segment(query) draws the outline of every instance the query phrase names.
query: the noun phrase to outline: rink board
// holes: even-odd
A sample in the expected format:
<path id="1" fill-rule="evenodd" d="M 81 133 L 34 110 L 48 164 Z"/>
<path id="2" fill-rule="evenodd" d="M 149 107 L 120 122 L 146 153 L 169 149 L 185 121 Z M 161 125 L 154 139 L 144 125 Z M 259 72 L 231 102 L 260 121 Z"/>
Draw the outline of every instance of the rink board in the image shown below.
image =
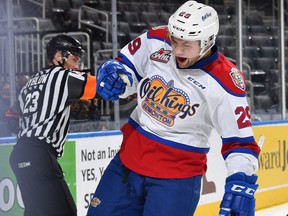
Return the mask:
<path id="1" fill-rule="evenodd" d="M 265 122 L 254 123 L 253 128 L 255 139 L 258 141 L 261 136 L 264 136 L 265 141 L 259 156 L 259 169 L 257 173 L 259 187 L 256 193 L 256 208 L 257 210 L 280 204 L 284 203 L 288 201 L 288 128 L 287 121 L 269 121 Z M 197 210 L 195 215 L 200 216 L 205 215 L 209 216 L 215 215 L 215 212 L 218 211 L 220 202 L 222 195 L 221 186 L 219 183 L 216 189 L 215 196 L 211 199 L 212 194 L 201 196 L 200 205 Z M 210 170 L 213 166 L 218 171 L 217 175 L 211 176 L 211 179 L 222 179 L 226 173 L 220 171 L 219 166 L 223 161 L 219 159 L 213 163 L 209 163 L 210 158 L 215 159 L 215 154 L 218 154 L 212 146 L 208 156 L 208 170 L 207 175 L 211 174 Z M 215 136 L 212 140 L 219 140 Z M 222 186 L 224 188 L 224 180 Z M 217 193 L 220 196 L 216 196 Z"/>
<path id="2" fill-rule="evenodd" d="M 59 161 L 65 173 L 66 180 L 77 205 L 78 211 L 78 215 L 85 215 L 89 204 L 89 201 L 106 167 L 111 159 L 119 150 L 122 139 L 121 131 L 105 131 L 103 132 L 96 132 L 69 134 L 65 149 L 65 154 Z M 287 122 L 279 121 L 277 122 L 266 122 L 259 124 L 254 124 L 253 128 L 256 140 L 263 134 L 265 138 L 265 142 L 259 158 L 258 182 L 260 186 L 256 193 L 257 203 L 257 209 L 261 209 L 288 201 L 288 174 L 287 170 L 288 166 L 288 126 Z M 209 141 L 211 149 L 208 155 L 208 170 L 203 179 L 202 195 L 195 216 L 213 216 L 217 214 L 219 208 L 219 204 L 224 191 L 224 183 L 226 175 L 226 171 L 225 164 L 220 154 L 221 144 L 221 139 L 214 130 Z M 9 156 L 15 143 L 15 138 L 0 138 L 0 215 L 7 216 L 23 215 L 23 209 L 24 207 L 19 189 L 17 183 L 9 165 Z"/>
<path id="3" fill-rule="evenodd" d="M 271 125 L 261 125 L 253 127 L 256 139 L 263 135 L 265 136 L 265 141 L 258 160 L 259 162 L 259 171 L 257 172 L 258 176 L 259 187 L 256 195 L 257 203 L 257 208 L 260 209 L 265 208 L 286 202 L 288 201 L 288 123 L 284 124 L 280 121 L 275 121 L 275 124 Z"/>

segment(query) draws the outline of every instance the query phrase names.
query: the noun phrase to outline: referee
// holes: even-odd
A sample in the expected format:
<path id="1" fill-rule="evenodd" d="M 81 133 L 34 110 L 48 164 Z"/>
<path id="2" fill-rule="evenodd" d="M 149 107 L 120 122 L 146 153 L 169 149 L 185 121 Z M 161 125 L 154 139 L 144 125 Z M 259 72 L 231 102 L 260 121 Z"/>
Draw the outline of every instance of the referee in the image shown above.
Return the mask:
<path id="1" fill-rule="evenodd" d="M 19 184 L 25 208 L 24 216 L 48 216 L 52 215 L 67 216 L 72 216 L 77 215 L 76 206 L 63 175 L 62 169 L 56 159 L 63 155 L 65 141 L 69 126 L 70 110 L 70 103 L 76 99 L 93 99 L 96 95 L 96 77 L 78 72 L 81 59 L 84 53 L 81 43 L 68 35 L 60 34 L 51 39 L 47 45 L 46 50 L 50 65 L 32 76 L 20 92 L 18 99 L 19 105 L 19 130 L 17 142 L 10 156 L 10 164 Z"/>

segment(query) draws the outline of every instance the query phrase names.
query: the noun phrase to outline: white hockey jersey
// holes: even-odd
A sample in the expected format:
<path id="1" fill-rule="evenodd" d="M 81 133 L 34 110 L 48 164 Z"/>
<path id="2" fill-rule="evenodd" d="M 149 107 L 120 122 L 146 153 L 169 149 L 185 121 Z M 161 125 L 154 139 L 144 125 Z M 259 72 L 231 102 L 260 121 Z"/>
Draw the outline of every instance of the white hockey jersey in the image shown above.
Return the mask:
<path id="1" fill-rule="evenodd" d="M 132 73 L 134 80 L 133 86 L 127 88 L 122 98 L 137 92 L 138 105 L 132 113 L 128 123 L 121 128 L 124 136 L 120 151 L 120 157 L 125 166 L 138 173 L 147 176 L 161 178 L 183 178 L 195 176 L 206 172 L 206 156 L 210 147 L 207 142 L 212 129 L 215 128 L 221 136 L 223 141 L 222 153 L 225 160 L 230 155 L 245 155 L 244 159 L 239 160 L 239 164 L 251 166 L 254 172 L 257 168 L 257 158 L 260 150 L 254 138 L 251 126 L 250 112 L 245 93 L 245 81 L 242 73 L 218 51 L 216 46 L 212 47 L 213 54 L 208 58 L 199 61 L 188 69 L 178 69 L 174 55 L 172 54 L 170 41 L 166 38 L 167 26 L 161 26 L 150 30 L 132 41 L 122 49 L 117 60 L 123 63 L 128 71 Z"/>

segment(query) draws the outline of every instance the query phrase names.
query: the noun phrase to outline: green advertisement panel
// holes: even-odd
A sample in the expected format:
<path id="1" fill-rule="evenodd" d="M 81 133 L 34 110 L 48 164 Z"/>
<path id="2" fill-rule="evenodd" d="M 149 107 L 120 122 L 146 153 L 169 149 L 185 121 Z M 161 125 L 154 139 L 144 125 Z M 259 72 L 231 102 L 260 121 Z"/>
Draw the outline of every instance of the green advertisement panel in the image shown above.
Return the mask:
<path id="1" fill-rule="evenodd" d="M 64 173 L 65 179 L 72 195 L 74 199 L 74 200 L 76 204 L 76 171 L 75 152 L 75 141 L 67 141 L 65 145 L 65 149 L 63 157 L 61 157 L 58 161 L 60 164 Z"/>
<path id="2" fill-rule="evenodd" d="M 24 213 L 24 205 L 22 199 L 20 190 L 15 177 L 10 167 L 9 162 L 9 158 L 13 148 L 14 144 L 0 144 L 0 216 L 22 216 Z M 64 156 L 59 160 L 59 162 L 65 175 L 65 179 L 68 185 L 73 197 L 76 203 L 76 175 L 75 152 L 75 141 L 70 141 L 66 143 Z"/>
<path id="3" fill-rule="evenodd" d="M 15 177 L 10 167 L 9 162 L 9 158 L 12 151 L 14 144 L 9 144 L 11 145 L 0 145 L 0 215 L 7 216 L 19 216 L 23 215 L 24 210 L 24 206 L 22 200 L 21 194 Z"/>

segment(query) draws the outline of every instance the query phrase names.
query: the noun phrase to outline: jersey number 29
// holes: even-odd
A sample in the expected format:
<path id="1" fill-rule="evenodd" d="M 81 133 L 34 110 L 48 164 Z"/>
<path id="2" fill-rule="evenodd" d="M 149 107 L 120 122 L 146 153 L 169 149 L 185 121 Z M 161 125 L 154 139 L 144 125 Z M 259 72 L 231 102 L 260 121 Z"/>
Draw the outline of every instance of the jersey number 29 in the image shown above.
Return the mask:
<path id="1" fill-rule="evenodd" d="M 239 118 L 237 120 L 238 125 L 239 129 L 251 126 L 251 119 L 250 110 L 249 106 L 244 107 L 246 108 L 240 106 L 235 109 L 235 114 L 238 115 L 240 114 Z"/>

